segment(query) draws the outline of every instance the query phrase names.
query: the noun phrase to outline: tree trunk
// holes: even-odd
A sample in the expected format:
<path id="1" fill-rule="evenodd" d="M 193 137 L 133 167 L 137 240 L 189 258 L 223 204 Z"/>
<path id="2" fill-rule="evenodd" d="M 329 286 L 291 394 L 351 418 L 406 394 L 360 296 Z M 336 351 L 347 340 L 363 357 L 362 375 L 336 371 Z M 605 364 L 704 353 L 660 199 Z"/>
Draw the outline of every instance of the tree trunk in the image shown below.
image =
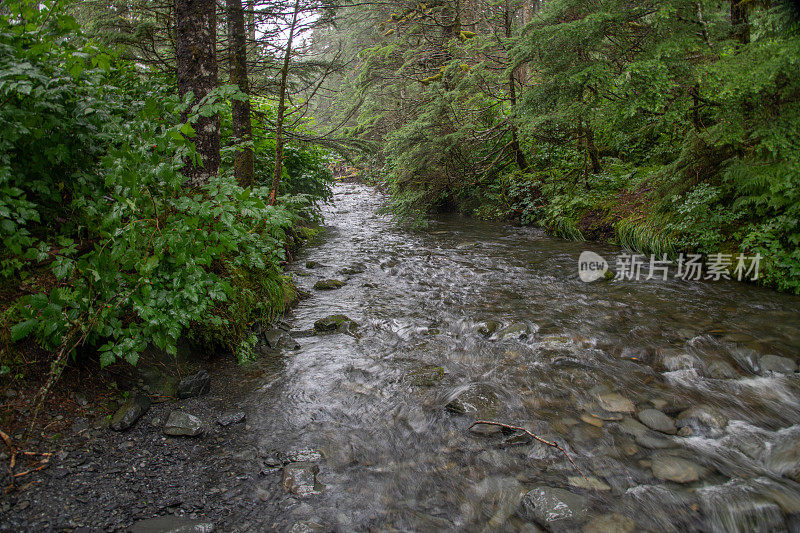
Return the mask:
<path id="1" fill-rule="evenodd" d="M 175 0 L 177 76 L 178 92 L 182 99 L 189 91 L 194 93 L 194 103 L 198 102 L 208 95 L 217 85 L 216 34 L 216 5 L 214 0 Z M 189 178 L 189 187 L 196 187 L 207 183 L 210 177 L 218 173 L 220 161 L 220 119 L 218 114 L 210 117 L 200 117 L 194 125 L 196 133 L 194 140 L 195 146 L 200 162 L 200 167 L 188 160 L 182 171 Z"/>
<path id="2" fill-rule="evenodd" d="M 275 164 L 273 180 L 269 200 L 269 205 L 275 205 L 282 172 L 284 139 L 283 132 L 284 117 L 286 108 L 285 102 L 288 80 L 288 75 L 293 39 L 298 16 L 299 6 L 300 0 L 296 0 L 295 3 L 282 66 L 279 93 L 279 100 L 276 121 L 276 141 Z"/>
<path id="3" fill-rule="evenodd" d="M 732 33 L 733 37 L 742 44 L 748 44 L 750 41 L 750 29 L 745 8 L 743 5 L 744 1 L 742 0 L 731 0 L 730 6 Z"/>
<path id="4" fill-rule="evenodd" d="M 510 124 L 512 137 L 511 148 L 514 154 L 515 160 L 520 170 L 526 170 L 528 166 L 526 159 L 519 142 L 517 127 L 512 123 Z M 516 89 L 516 79 L 515 70 L 511 69 L 508 80 L 509 96 L 513 113 L 516 111 L 517 104 Z M 510 7 L 510 3 L 507 0 L 505 14 L 505 34 L 507 38 L 511 37 L 513 30 L 513 13 Z"/>
<path id="5" fill-rule="evenodd" d="M 226 9 L 230 47 L 230 82 L 238 86 L 243 93 L 249 94 L 249 83 L 247 69 L 247 57 L 244 12 L 241 0 L 227 0 Z M 252 140 L 251 111 L 249 100 L 245 101 L 233 100 L 232 105 L 232 120 L 233 136 L 237 143 L 248 143 Z M 254 159 L 253 150 L 249 145 L 236 150 L 234 157 L 234 171 L 237 182 L 243 187 L 252 187 L 254 179 Z"/>

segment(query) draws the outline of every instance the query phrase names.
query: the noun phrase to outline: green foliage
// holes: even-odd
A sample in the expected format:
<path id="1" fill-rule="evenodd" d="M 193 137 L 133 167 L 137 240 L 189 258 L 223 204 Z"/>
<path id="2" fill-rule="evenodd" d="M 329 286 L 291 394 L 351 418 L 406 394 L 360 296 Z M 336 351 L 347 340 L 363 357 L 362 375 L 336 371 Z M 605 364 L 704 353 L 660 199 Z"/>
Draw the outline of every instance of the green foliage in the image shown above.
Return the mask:
<path id="1" fill-rule="evenodd" d="M 43 348 L 68 351 L 84 343 L 97 348 L 102 366 L 122 360 L 134 364 L 148 344 L 175 354 L 179 338 L 187 334 L 197 340 L 225 345 L 246 360 L 252 353 L 250 326 L 270 320 L 285 309 L 294 292 L 279 270 L 290 229 L 304 214 L 313 214 L 322 182 L 317 154 L 298 156 L 298 174 L 316 182 L 309 195 L 287 196 L 280 206 L 268 206 L 269 187 L 240 188 L 227 169 L 200 188 L 189 190 L 180 169 L 194 156 L 193 125 L 200 117 L 228 111 L 230 99 L 243 97 L 234 86 L 220 87 L 200 102 L 180 101 L 158 75 L 139 72 L 137 66 L 84 39 L 73 20 L 51 9 L 33 9 L 34 3 L 6 3 L 0 15 L 0 171 L 0 230 L 3 236 L 2 275 L 18 284 L 25 280 L 28 290 L 4 314 L 13 342 L 32 336 Z M 308 187 L 308 182 L 296 181 L 298 191 Z"/>

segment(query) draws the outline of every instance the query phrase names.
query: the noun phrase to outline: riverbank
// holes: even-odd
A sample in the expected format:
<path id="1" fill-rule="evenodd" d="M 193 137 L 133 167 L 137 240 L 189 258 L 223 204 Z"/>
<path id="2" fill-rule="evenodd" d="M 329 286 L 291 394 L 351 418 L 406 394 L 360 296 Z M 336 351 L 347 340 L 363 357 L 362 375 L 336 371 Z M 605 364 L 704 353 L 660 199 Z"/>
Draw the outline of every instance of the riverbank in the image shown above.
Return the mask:
<path id="1" fill-rule="evenodd" d="M 71 433 L 57 446 L 50 467 L 25 478 L 40 481 L 19 494 L 1 519 L 19 529 L 41 530 L 50 515 L 74 524 L 116 530 L 161 515 L 212 523 L 221 531 L 537 530 L 632 531 L 791 530 L 800 515 L 799 457 L 795 445 L 800 425 L 800 381 L 795 360 L 800 349 L 800 299 L 753 286 L 724 281 L 632 280 L 584 283 L 575 275 L 582 244 L 549 238 L 541 231 L 453 217 L 434 217 L 427 232 L 407 231 L 379 212 L 384 197 L 364 185 L 340 184 L 333 204 L 325 208 L 326 226 L 316 243 L 300 252 L 290 269 L 299 288 L 312 294 L 293 310 L 285 325 L 301 347 L 265 352 L 252 366 L 238 367 L 230 360 L 204 366 L 211 378 L 210 390 L 198 397 L 153 404 L 131 429 L 121 433 L 99 428 Z M 166 418 L 175 410 L 199 417 L 208 429 L 197 437 L 163 435 Z M 480 417 L 520 426 L 564 448 L 574 461 L 522 433 L 472 425 Z M 226 412 L 244 412 L 245 420 L 222 427 L 215 419 Z M 619 250 L 598 245 L 597 252 L 609 257 Z"/>

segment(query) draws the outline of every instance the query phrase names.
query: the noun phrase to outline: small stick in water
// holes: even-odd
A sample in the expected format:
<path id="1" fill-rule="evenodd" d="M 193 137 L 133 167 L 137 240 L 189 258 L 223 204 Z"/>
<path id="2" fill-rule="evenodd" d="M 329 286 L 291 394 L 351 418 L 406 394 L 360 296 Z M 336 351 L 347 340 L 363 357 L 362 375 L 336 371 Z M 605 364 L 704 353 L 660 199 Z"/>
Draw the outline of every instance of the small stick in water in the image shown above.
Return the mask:
<path id="1" fill-rule="evenodd" d="M 555 442 L 548 441 L 540 437 L 523 427 L 510 425 L 508 424 L 498 422 L 482 420 L 477 420 L 471 424 L 470 429 L 479 424 L 491 425 L 513 430 L 522 431 L 537 441 L 546 445 L 557 449 L 562 452 L 575 469 L 577 470 L 586 481 L 590 483 L 588 478 L 576 464 L 566 450 Z"/>

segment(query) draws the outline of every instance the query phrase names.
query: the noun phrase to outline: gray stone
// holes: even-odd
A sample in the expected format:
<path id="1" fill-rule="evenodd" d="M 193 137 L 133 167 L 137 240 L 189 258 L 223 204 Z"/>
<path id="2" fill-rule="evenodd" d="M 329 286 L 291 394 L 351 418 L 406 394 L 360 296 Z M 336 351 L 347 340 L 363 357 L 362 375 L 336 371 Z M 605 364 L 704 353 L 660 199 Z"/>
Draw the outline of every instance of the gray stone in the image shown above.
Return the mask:
<path id="1" fill-rule="evenodd" d="M 333 290 L 338 289 L 344 286 L 344 282 L 340 280 L 332 279 L 318 280 L 314 285 L 314 289 L 321 290 Z"/>
<path id="2" fill-rule="evenodd" d="M 216 529 L 213 523 L 206 520 L 192 519 L 175 516 L 164 516 L 140 521 L 133 524 L 128 530 L 131 533 L 213 533 Z"/>
<path id="3" fill-rule="evenodd" d="M 635 407 L 632 401 L 615 392 L 602 392 L 596 395 L 600 407 L 607 411 L 621 413 L 631 413 L 635 411 Z"/>
<path id="4" fill-rule="evenodd" d="M 201 435 L 204 429 L 202 421 L 197 417 L 179 410 L 175 410 L 170 413 L 163 430 L 164 434 L 172 436 L 184 436 L 193 437 Z"/>
<path id="5" fill-rule="evenodd" d="M 284 330 L 277 328 L 273 328 L 264 333 L 264 338 L 268 347 L 272 349 L 296 349 L 300 348 L 300 344 L 289 334 Z"/>
<path id="6" fill-rule="evenodd" d="M 220 415 L 217 419 L 217 423 L 224 427 L 234 424 L 244 422 L 246 416 L 243 411 L 229 411 Z"/>
<path id="7" fill-rule="evenodd" d="M 488 320 L 480 323 L 476 325 L 475 329 L 477 333 L 486 337 L 489 337 L 495 333 L 501 328 L 502 324 L 495 320 Z"/>
<path id="8" fill-rule="evenodd" d="M 116 412 L 111 419 L 109 425 L 114 431 L 123 431 L 131 427 L 149 408 L 151 404 L 151 400 L 147 394 L 137 392 L 130 396 Z"/>
<path id="9" fill-rule="evenodd" d="M 572 476 L 568 477 L 568 482 L 570 486 L 589 490 L 602 491 L 610 491 L 611 487 L 607 484 L 598 478 L 593 476 L 588 476 L 585 478 L 580 475 L 576 476 Z"/>
<path id="10" fill-rule="evenodd" d="M 718 360 L 710 363 L 707 367 L 705 373 L 706 376 L 713 379 L 736 379 L 739 375 L 735 368 L 729 362 Z"/>
<path id="11" fill-rule="evenodd" d="M 353 275 L 362 273 L 366 271 L 366 266 L 362 263 L 354 263 L 340 270 L 339 273 L 346 275 Z"/>
<path id="12" fill-rule="evenodd" d="M 652 462 L 652 470 L 655 477 L 662 480 L 671 481 L 678 483 L 689 483 L 695 481 L 705 476 L 708 472 L 706 468 L 686 459 L 668 455 L 661 455 L 654 458 Z"/>
<path id="13" fill-rule="evenodd" d="M 301 496 L 305 496 L 322 493 L 324 488 L 316 478 L 320 468 L 315 464 L 303 461 L 304 462 L 296 462 L 285 466 L 283 470 L 282 486 L 287 492 Z"/>
<path id="14" fill-rule="evenodd" d="M 795 360 L 785 357 L 772 354 L 762 356 L 759 360 L 759 366 L 762 372 L 766 371 L 787 374 L 794 374 L 797 370 L 797 364 Z"/>
<path id="15" fill-rule="evenodd" d="M 310 260 L 305 263 L 306 268 L 312 269 L 317 267 L 320 264 L 316 261 Z"/>
<path id="16" fill-rule="evenodd" d="M 200 396 L 208 392 L 210 389 L 211 382 L 209 374 L 204 370 L 200 370 L 195 375 L 184 378 L 178 383 L 177 393 L 178 397 L 182 399 Z"/>
<path id="17" fill-rule="evenodd" d="M 660 411 L 653 409 L 646 409 L 639 412 L 637 416 L 642 423 L 653 430 L 668 434 L 675 434 L 677 430 L 674 420 Z"/>
<path id="18" fill-rule="evenodd" d="M 525 516 L 545 526 L 550 526 L 565 520 L 572 520 L 579 521 L 584 519 L 588 510 L 588 502 L 587 498 L 564 489 L 550 487 L 542 485 L 531 489 L 522 499 L 522 511 Z"/>
<path id="19" fill-rule="evenodd" d="M 701 404 L 685 410 L 678 415 L 676 424 L 679 429 L 687 426 L 691 427 L 695 435 L 715 437 L 721 435 L 729 420 L 720 412 L 716 409 L 708 405 Z"/>
<path id="20" fill-rule="evenodd" d="M 616 513 L 602 515 L 593 519 L 582 529 L 583 533 L 632 533 L 637 528 L 635 523 L 631 518 Z"/>
<path id="21" fill-rule="evenodd" d="M 491 418 L 496 414 L 500 404 L 497 394 L 490 386 L 483 384 L 474 384 L 462 390 L 452 397 L 446 405 L 446 409 L 453 413 L 472 416 L 476 418 Z"/>
<path id="22" fill-rule="evenodd" d="M 530 332 L 530 329 L 527 324 L 521 323 L 514 323 L 502 329 L 496 334 L 499 339 L 526 339 Z"/>
<path id="23" fill-rule="evenodd" d="M 445 372 L 443 367 L 434 365 L 424 365 L 412 370 L 406 374 L 406 378 L 413 386 L 423 386 L 427 387 L 435 385 L 444 378 Z"/>
<path id="24" fill-rule="evenodd" d="M 316 333 L 329 332 L 350 333 L 357 329 L 358 324 L 343 314 L 338 314 L 334 315 L 330 315 L 324 318 L 317 320 L 314 325 L 314 329 Z"/>
<path id="25" fill-rule="evenodd" d="M 778 474 L 800 482 L 800 431 L 794 428 L 779 432 L 774 443 L 770 447 L 764 463 L 769 469 Z"/>
<path id="26" fill-rule="evenodd" d="M 173 398 L 177 396 L 178 383 L 178 379 L 164 373 L 158 369 L 153 367 L 143 367 L 139 369 L 139 374 L 145 387 L 156 400 L 160 398 Z"/>

